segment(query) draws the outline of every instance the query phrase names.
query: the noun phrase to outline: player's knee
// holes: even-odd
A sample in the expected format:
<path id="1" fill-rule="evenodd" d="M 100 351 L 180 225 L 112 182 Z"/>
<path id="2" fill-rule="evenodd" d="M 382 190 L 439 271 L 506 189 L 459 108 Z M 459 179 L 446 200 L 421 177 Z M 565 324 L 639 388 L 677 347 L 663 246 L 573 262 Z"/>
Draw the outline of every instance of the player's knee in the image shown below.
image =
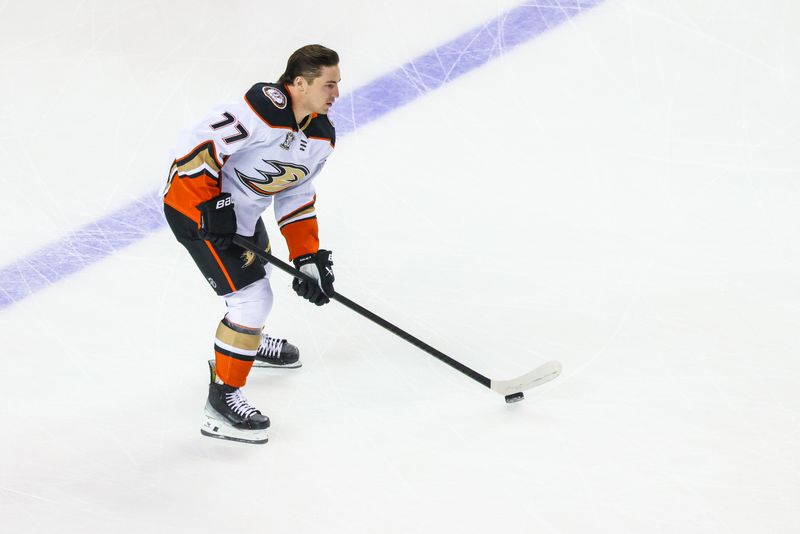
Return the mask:
<path id="1" fill-rule="evenodd" d="M 271 310 L 273 302 L 273 294 L 267 278 L 263 278 L 247 286 L 225 296 L 226 304 L 228 308 L 227 316 L 230 321 L 236 324 L 251 328 L 260 328 L 265 322 Z"/>

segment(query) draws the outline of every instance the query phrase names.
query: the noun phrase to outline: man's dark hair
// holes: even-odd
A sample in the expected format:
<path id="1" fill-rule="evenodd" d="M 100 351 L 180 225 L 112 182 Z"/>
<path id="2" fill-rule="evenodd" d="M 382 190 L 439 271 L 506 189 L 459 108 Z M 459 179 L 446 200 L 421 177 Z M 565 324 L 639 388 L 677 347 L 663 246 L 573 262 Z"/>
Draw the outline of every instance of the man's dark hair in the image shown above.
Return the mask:
<path id="1" fill-rule="evenodd" d="M 334 51 L 319 44 L 313 44 L 304 46 L 294 52 L 288 59 L 286 69 L 278 81 L 279 85 L 287 84 L 291 85 L 297 76 L 302 76 L 310 83 L 316 78 L 320 76 L 322 67 L 329 67 L 339 65 L 339 55 Z"/>

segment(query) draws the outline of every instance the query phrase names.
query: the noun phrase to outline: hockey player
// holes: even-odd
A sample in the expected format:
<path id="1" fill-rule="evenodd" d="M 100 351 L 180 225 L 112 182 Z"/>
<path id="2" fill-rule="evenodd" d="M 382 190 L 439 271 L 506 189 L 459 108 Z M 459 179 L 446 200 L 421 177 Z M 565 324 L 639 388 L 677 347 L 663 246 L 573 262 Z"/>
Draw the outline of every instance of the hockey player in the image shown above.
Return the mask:
<path id="1" fill-rule="evenodd" d="M 293 52 L 278 83 L 256 83 L 243 97 L 216 107 L 203 120 L 184 132 L 175 153 L 164 195 L 164 210 L 169 225 L 179 242 L 185 247 L 212 288 L 224 298 L 227 310 L 215 333 L 214 360 L 210 361 L 211 379 L 201 432 L 208 436 L 254 443 L 266 443 L 270 419 L 249 403 L 241 392 L 252 366 L 299 367 L 299 350 L 285 340 L 271 337 L 262 328 L 274 302 L 269 280 L 271 266 L 262 264 L 252 253 L 231 244 L 235 233 L 247 237 L 269 252 L 270 245 L 261 214 L 271 205 L 295 266 L 318 281 L 316 285 L 294 278 L 292 287 L 299 295 L 319 306 L 329 302 L 334 280 L 331 252 L 319 249 L 314 182 L 335 146 L 335 129 L 326 115 L 339 94 L 340 71 L 338 53 L 320 45 L 307 45 Z"/>

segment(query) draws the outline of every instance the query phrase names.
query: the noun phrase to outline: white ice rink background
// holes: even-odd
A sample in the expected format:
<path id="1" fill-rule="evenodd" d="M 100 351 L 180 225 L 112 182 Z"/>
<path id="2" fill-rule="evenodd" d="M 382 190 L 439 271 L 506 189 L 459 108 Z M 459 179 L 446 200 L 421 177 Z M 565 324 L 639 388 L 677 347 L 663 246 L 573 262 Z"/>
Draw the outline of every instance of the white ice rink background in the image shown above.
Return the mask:
<path id="1" fill-rule="evenodd" d="M 0 531 L 11 533 L 437 533 L 798 533 L 800 528 L 800 4 L 790 0 L 607 0 L 339 2 L 146 2 L 114 1 L 0 3 L 0 104 L 3 208 L 0 212 L 0 321 L 3 401 L 0 405 Z M 225 309 L 184 251 L 153 214 L 152 194 L 166 177 L 169 148 L 181 130 L 218 101 L 241 95 L 254 82 L 276 80 L 292 50 L 314 41 L 333 47 L 342 56 L 342 98 L 334 108 L 342 136 L 317 186 L 322 245 L 334 250 L 338 290 L 491 378 L 511 378 L 553 358 L 564 363 L 564 375 L 514 405 L 335 303 L 318 310 L 295 296 L 283 273 L 272 274 L 276 300 L 268 330 L 301 346 L 301 370 L 253 370 L 245 392 L 273 421 L 268 445 L 252 446 L 203 438 L 199 432 L 214 330 Z M 264 216 L 277 254 L 287 254 L 270 211 Z"/>

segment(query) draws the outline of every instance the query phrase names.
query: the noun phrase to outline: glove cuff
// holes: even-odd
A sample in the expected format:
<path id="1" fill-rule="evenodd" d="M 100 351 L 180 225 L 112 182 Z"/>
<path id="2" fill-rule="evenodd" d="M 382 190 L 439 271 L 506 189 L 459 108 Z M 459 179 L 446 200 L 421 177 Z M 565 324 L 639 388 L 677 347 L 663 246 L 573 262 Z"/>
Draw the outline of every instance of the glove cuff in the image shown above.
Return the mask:
<path id="1" fill-rule="evenodd" d="M 316 264 L 316 253 L 309 253 L 297 257 L 293 259 L 293 262 L 298 269 L 303 265 L 312 264 Z"/>

